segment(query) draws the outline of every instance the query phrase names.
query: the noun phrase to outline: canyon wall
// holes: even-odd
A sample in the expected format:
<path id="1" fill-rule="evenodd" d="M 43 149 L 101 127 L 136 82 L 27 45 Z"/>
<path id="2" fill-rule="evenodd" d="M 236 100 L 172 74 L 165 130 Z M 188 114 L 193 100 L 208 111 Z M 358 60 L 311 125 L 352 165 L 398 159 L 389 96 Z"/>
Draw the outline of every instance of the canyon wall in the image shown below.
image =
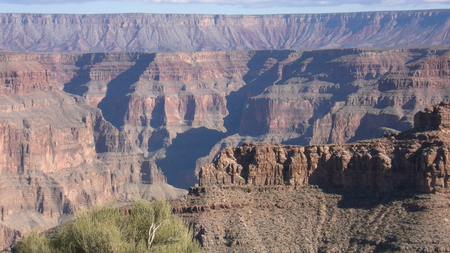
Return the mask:
<path id="1" fill-rule="evenodd" d="M 126 136 L 104 119 L 100 110 L 89 106 L 81 97 L 68 94 L 60 90 L 58 84 L 60 76 L 64 76 L 63 70 L 59 73 L 40 64 L 37 58 L 45 57 L 57 67 L 61 56 L 55 55 L 40 56 L 28 54 L 19 55 L 5 54 L 0 57 L 0 148 L 0 249 L 4 248 L 34 228 L 41 230 L 53 227 L 72 216 L 74 212 L 93 205 L 118 200 L 165 195 L 175 197 L 185 193 L 165 184 L 166 180 L 161 171 L 149 163 L 144 154 L 133 146 Z M 156 185 L 143 185 L 142 181 Z M 143 179 L 143 173 L 148 177 Z"/>
<path id="2" fill-rule="evenodd" d="M 448 74 L 450 70 L 448 49 L 444 47 L 429 48 L 355 49 L 338 49 L 307 51 L 286 50 L 274 51 L 249 51 L 145 54 L 141 53 L 97 53 L 80 55 L 66 82 L 60 82 L 60 88 L 67 92 L 83 96 L 90 105 L 100 108 L 106 120 L 110 122 L 151 158 L 165 173 L 170 183 L 186 189 L 197 181 L 192 170 L 210 162 L 221 148 L 238 145 L 244 142 L 263 142 L 303 145 L 312 144 L 343 143 L 380 136 L 385 133 L 397 132 L 412 128 L 414 114 L 427 106 L 449 100 Z M 43 63 L 52 69 L 52 62 Z"/>
<path id="3" fill-rule="evenodd" d="M 32 228 L 46 229 L 68 219 L 76 210 L 102 202 L 159 196 L 177 197 L 186 192 L 165 183 L 186 189 L 196 183 L 200 167 L 211 162 L 220 153 L 217 172 L 209 164 L 200 174 L 200 185 L 219 184 L 269 186 L 319 184 L 346 188 L 364 188 L 388 191 L 406 185 L 425 191 L 446 191 L 448 175 L 445 136 L 419 133 L 395 134 L 413 127 L 415 113 L 433 104 L 450 100 L 449 80 L 450 62 L 448 29 L 449 10 L 424 11 L 272 15 L 258 16 L 131 14 L 75 15 L 63 14 L 0 14 L 0 51 L 13 53 L 0 53 L 0 227 L 0 249 L 7 246 Z M 417 129 L 426 129 L 438 116 L 426 113 L 415 120 Z M 246 142 L 263 142 L 288 145 L 247 145 L 233 151 L 220 149 L 239 145 Z M 344 143 L 376 137 L 390 133 L 391 138 L 349 144 Z M 405 136 L 420 140 L 411 146 Z M 367 165 L 370 171 L 358 170 L 360 164 Z M 265 166 L 254 166 L 251 156 Z"/>
<path id="4" fill-rule="evenodd" d="M 178 53 L 125 53 L 121 52 L 77 54 L 21 54 L 11 53 L 0 55 L 4 64 L 15 70 L 28 65 L 41 70 L 52 78 L 54 92 L 62 90 L 101 110 L 104 118 L 111 123 L 97 139 L 111 143 L 103 145 L 96 141 L 96 150 L 103 152 L 111 151 L 138 150 L 149 160 L 148 166 L 161 168 L 170 183 L 178 187 L 187 188 L 197 182 L 193 170 L 211 162 L 220 149 L 248 142 L 263 142 L 301 145 L 335 143 L 339 144 L 371 138 L 412 128 L 414 114 L 426 107 L 449 99 L 449 50 L 444 46 L 423 48 L 353 49 L 249 51 Z M 119 137 L 110 136 L 111 131 L 119 131 Z M 43 84 L 36 81 L 35 87 Z"/>
<path id="5" fill-rule="evenodd" d="M 329 48 L 409 46 L 430 45 L 448 45 L 450 41 L 448 33 L 449 25 L 449 10 L 425 10 L 423 11 L 405 11 L 323 14 L 251 15 L 198 15 L 176 14 L 99 14 L 95 15 L 49 14 L 0 14 L 0 51 L 7 52 L 108 52 L 115 51 L 166 52 L 280 49 L 306 49 Z"/>
<path id="6" fill-rule="evenodd" d="M 174 53 L 150 53 L 122 52 L 78 54 L 16 53 L 0 53 L 1 103 L 1 175 L 4 188 L 18 190 L 2 197 L 2 226 L 6 245 L 37 223 L 42 229 L 52 226 L 68 214 L 73 213 L 74 206 L 85 205 L 116 198 L 149 197 L 156 195 L 177 196 L 183 192 L 170 187 L 165 182 L 185 189 L 198 182 L 194 170 L 212 161 L 222 148 L 240 145 L 244 142 L 261 142 L 302 145 L 333 143 L 337 145 L 412 128 L 415 113 L 430 105 L 449 100 L 449 51 L 447 47 L 420 48 L 287 50 Z M 369 151 L 359 150 L 358 145 L 348 148 L 327 150 L 337 154 L 351 149 L 361 153 L 367 163 L 378 158 L 380 167 L 384 161 L 374 148 Z M 345 175 L 335 178 L 324 177 L 316 170 L 317 180 L 328 180 L 337 185 L 345 185 L 355 179 Z M 378 181 L 369 183 L 373 189 L 389 189 L 397 187 L 394 183 L 381 183 L 382 172 Z M 292 181 L 304 185 L 307 176 L 300 173 Z M 273 176 L 255 181 L 280 182 L 281 178 Z M 421 185 L 426 189 L 432 190 L 426 182 L 428 176 L 423 176 Z M 318 149 L 303 152 L 322 154 L 327 152 Z"/>

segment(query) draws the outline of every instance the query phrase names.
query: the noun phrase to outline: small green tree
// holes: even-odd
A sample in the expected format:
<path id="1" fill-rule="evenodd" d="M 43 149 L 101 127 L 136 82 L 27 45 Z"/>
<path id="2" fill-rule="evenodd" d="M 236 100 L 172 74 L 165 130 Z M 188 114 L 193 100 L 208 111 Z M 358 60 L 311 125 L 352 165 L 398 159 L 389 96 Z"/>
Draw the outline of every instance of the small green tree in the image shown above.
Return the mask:
<path id="1" fill-rule="evenodd" d="M 35 232 L 13 247 L 17 253 L 31 253 L 35 252 L 50 253 L 68 252 L 78 253 L 105 252 L 103 253 L 140 252 L 198 252 L 200 247 L 197 241 L 193 239 L 193 232 L 183 221 L 180 217 L 172 214 L 170 204 L 162 200 L 151 202 L 141 200 L 136 202 L 130 207 L 125 209 L 109 208 L 100 208 L 78 215 L 74 221 L 62 227 L 53 239 L 49 239 Z"/>

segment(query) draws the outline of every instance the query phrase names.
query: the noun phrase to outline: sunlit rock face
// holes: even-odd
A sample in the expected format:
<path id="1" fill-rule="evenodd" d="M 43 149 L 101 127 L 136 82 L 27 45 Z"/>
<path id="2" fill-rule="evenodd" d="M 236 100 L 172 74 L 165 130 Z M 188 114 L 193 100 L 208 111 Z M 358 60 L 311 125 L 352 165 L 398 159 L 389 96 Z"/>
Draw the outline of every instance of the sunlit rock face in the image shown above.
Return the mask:
<path id="1" fill-rule="evenodd" d="M 245 142 L 260 142 L 307 145 L 333 143 L 340 144 L 379 136 L 412 128 L 414 114 L 426 107 L 449 99 L 448 74 L 449 70 L 448 49 L 444 47 L 427 48 L 357 49 L 247 51 L 178 53 L 143 53 L 127 52 L 75 54 L 2 54 L 6 71 L 3 75 L 6 92 L 13 92 L 8 85 L 15 83 L 18 90 L 21 86 L 18 80 L 30 78 L 19 71 L 24 65 L 34 68 L 35 81 L 25 89 L 41 89 L 51 92 L 66 91 L 84 103 L 100 109 L 106 123 L 98 122 L 94 143 L 97 152 L 117 152 L 139 150 L 154 168 L 161 168 L 171 184 L 184 188 L 191 186 L 197 181 L 193 170 L 211 161 L 221 148 L 239 145 Z M 48 81 L 52 86 L 45 86 Z"/>
<path id="2" fill-rule="evenodd" d="M 5 187 L 12 184 L 21 190 L 4 197 L 4 223 L 10 218 L 17 221 L 16 211 L 31 211 L 50 220 L 41 227 L 51 227 L 60 215 L 72 212 L 74 205 L 87 204 L 134 195 L 151 196 L 147 191 L 151 185 L 168 183 L 185 189 L 197 183 L 194 169 L 211 162 L 221 148 L 239 145 L 244 142 L 263 142 L 307 145 L 329 143 L 341 144 L 413 128 L 413 114 L 427 106 L 449 100 L 448 84 L 449 60 L 448 48 L 438 48 L 342 49 L 310 51 L 287 50 L 178 53 L 112 53 L 60 54 L 6 53 L 0 55 L 1 109 L 0 131 L 2 135 L 0 164 Z M 9 243 L 30 225 L 15 228 L 5 223 Z M 167 187 L 157 193 L 176 196 L 180 193 Z"/>
<path id="3" fill-rule="evenodd" d="M 239 147 L 222 149 L 213 163 L 203 166 L 199 175 L 199 185 L 191 188 L 187 197 L 173 201 L 174 210 L 194 224 L 194 232 L 206 252 L 251 252 L 256 249 L 260 251 L 300 252 L 335 251 L 418 251 L 422 249 L 444 251 L 449 247 L 450 241 L 444 236 L 450 229 L 443 218 L 449 211 L 449 196 L 450 106 L 449 102 L 442 102 L 416 114 L 414 118 L 414 128 L 404 132 L 387 134 L 383 137 L 346 144 L 308 145 L 304 146 L 258 143 L 245 144 Z M 273 234 L 281 227 L 284 232 Z"/>
<path id="4" fill-rule="evenodd" d="M 33 227 L 41 229 L 52 227 L 79 208 L 113 200 L 158 196 L 176 197 L 186 192 L 169 186 L 166 182 L 185 189 L 197 182 L 196 174 L 201 166 L 210 163 L 222 148 L 236 146 L 245 142 L 260 142 L 307 145 L 314 144 L 335 143 L 336 150 L 322 151 L 318 148 L 305 151 L 312 160 L 329 153 L 324 159 L 338 159 L 329 152 L 350 152 L 349 148 L 338 149 L 345 143 L 405 130 L 413 127 L 413 115 L 424 108 L 449 99 L 449 56 L 447 48 L 325 49 L 330 48 L 407 46 L 418 45 L 448 45 L 448 11 L 413 11 L 401 12 L 251 16 L 132 14 L 74 15 L 28 14 L 0 14 L 0 52 L 44 52 L 40 53 L 4 53 L 0 54 L 0 222 L 0 248 L 8 245 Z M 301 157 L 291 157 L 280 150 L 278 161 L 272 165 L 282 171 L 275 175 L 259 174 L 250 180 L 256 185 L 285 183 L 303 185 L 312 179 L 351 188 L 353 178 L 336 174 L 325 181 L 317 169 L 313 176 L 307 173 L 311 168 L 293 168 L 290 175 L 280 168 L 279 161 L 303 161 Z M 371 164 L 376 171 L 390 163 L 374 148 L 369 153 L 355 145 L 352 149 L 363 157 L 360 163 Z M 446 188 L 446 181 L 435 170 L 418 178 L 418 186 L 427 191 Z M 397 187 L 395 183 L 382 183 L 384 173 L 365 175 L 362 184 L 375 189 L 389 189 Z M 439 151 L 432 149 L 430 161 L 421 161 L 420 166 L 432 166 L 447 171 L 439 161 L 444 161 Z M 202 181 L 244 182 L 239 178 L 232 179 L 211 174 L 211 178 Z M 419 122 L 434 121 L 435 116 L 425 115 Z M 325 50 L 304 51 L 316 48 Z"/>
<path id="5" fill-rule="evenodd" d="M 147 185 L 142 184 L 143 178 L 142 173 L 146 173 L 145 182 L 164 185 L 166 180 L 162 173 L 144 157 L 144 153 L 133 147 L 128 139 L 117 129 L 104 119 L 100 110 L 89 106 L 81 97 L 71 95 L 62 91 L 58 84 L 68 78 L 63 68 L 57 69 L 61 61 L 74 63 L 75 57 L 56 55 L 7 54 L 0 56 L 0 183 L 1 187 L 0 194 L 0 248 L 4 248 L 34 228 L 41 230 L 53 227 L 76 211 L 97 204 L 117 200 L 151 195 Z M 177 196 L 183 191 L 171 190 L 161 190 L 158 195 Z M 40 61 L 53 63 L 53 70 Z"/>
<path id="6" fill-rule="evenodd" d="M 175 14 L 99 14 L 95 15 L 71 14 L 0 14 L 0 29 L 3 35 L 0 39 L 0 51 L 7 52 L 115 52 L 120 51 L 137 52 L 178 52 L 276 49 L 307 49 L 330 48 L 410 46 L 427 45 L 449 45 L 449 39 L 447 35 L 449 14 L 449 10 L 428 10 L 420 11 L 369 12 L 361 13 L 265 15 L 197 15 Z"/>

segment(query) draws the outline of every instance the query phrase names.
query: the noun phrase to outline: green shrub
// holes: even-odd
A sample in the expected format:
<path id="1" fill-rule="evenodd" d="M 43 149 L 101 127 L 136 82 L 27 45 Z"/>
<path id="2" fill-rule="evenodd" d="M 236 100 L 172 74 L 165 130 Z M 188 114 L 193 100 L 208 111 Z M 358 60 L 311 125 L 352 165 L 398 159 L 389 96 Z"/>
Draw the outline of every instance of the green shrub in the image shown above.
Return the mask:
<path id="1" fill-rule="evenodd" d="M 132 205 L 129 209 L 105 208 L 98 209 L 78 215 L 74 221 L 62 227 L 53 239 L 49 239 L 44 236 L 34 232 L 21 242 L 17 244 L 14 248 L 18 253 L 39 252 L 45 253 L 58 252 L 80 253 L 103 252 L 105 253 L 114 252 L 118 253 L 123 252 L 131 253 L 136 252 L 198 252 L 200 248 L 198 242 L 193 239 L 193 231 L 177 216 L 172 214 L 170 204 L 162 200 L 153 202 L 138 201 Z M 155 232 L 153 240 L 149 248 L 149 231 L 152 227 Z"/>
<path id="2" fill-rule="evenodd" d="M 35 230 L 33 230 L 26 238 L 19 243 L 15 245 L 14 249 L 18 252 L 37 253 L 50 253 L 54 252 L 50 244 L 50 241 L 43 235 L 39 234 L 39 232 Z"/>

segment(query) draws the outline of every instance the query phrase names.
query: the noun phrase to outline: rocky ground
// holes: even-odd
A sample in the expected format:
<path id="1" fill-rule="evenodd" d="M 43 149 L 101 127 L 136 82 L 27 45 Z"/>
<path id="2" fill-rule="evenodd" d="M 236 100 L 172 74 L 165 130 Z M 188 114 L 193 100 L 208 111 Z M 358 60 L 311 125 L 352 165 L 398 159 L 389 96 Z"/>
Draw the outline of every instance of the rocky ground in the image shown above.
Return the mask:
<path id="1" fill-rule="evenodd" d="M 423 194 L 412 191 L 404 191 L 392 193 L 373 192 L 369 191 L 343 192 L 332 190 L 324 190 L 309 186 L 295 187 L 283 186 L 285 187 L 242 187 L 230 188 L 212 187 L 199 194 L 193 194 L 175 203 L 185 219 L 195 224 L 195 232 L 203 247 L 203 252 L 446 252 L 450 251 L 450 240 L 447 235 L 450 230 L 450 194 Z"/>
<path id="2" fill-rule="evenodd" d="M 201 168 L 199 186 L 191 188 L 188 196 L 174 201 L 174 209 L 194 225 L 196 237 L 201 241 L 204 252 L 450 252 L 450 240 L 447 236 L 450 231 L 450 195 L 447 190 L 450 171 L 448 155 L 449 149 L 450 104 L 444 102 L 415 115 L 415 129 L 403 133 L 391 134 L 381 138 L 340 145 L 315 145 L 303 147 L 261 144 L 251 144 L 223 150 L 214 162 Z"/>

